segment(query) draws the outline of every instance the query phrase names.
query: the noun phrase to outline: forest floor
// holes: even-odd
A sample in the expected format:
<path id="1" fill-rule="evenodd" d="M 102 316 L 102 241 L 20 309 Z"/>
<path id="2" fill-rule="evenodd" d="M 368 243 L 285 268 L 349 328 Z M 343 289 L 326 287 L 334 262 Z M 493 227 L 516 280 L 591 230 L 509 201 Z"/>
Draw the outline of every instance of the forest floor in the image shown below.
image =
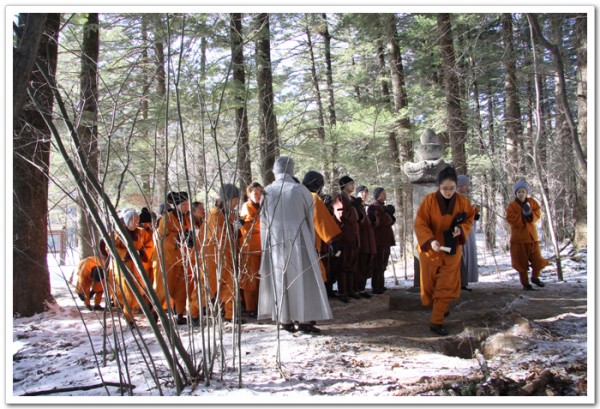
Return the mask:
<path id="1" fill-rule="evenodd" d="M 145 320 L 139 317 L 141 333 L 151 352 L 161 386 L 160 393 L 141 356 L 133 351 L 128 357 L 129 382 L 134 386 L 133 397 L 153 397 L 152 402 L 161 394 L 175 403 L 201 402 L 206 403 L 440 403 L 439 396 L 446 397 L 444 403 L 473 402 L 460 397 L 488 397 L 487 403 L 515 403 L 509 397 L 552 397 L 551 403 L 559 403 L 559 397 L 569 397 L 569 402 L 592 403 L 595 390 L 588 391 L 588 370 L 593 380 L 593 323 L 588 320 L 588 309 L 594 309 L 593 290 L 590 299 L 586 252 L 581 252 L 563 259 L 564 281 L 557 281 L 555 265 L 547 267 L 542 277 L 547 286 L 534 291 L 523 291 L 508 258 L 500 258 L 490 266 L 480 266 L 480 282 L 470 284 L 472 292 L 462 290 L 460 299 L 453 303 L 445 324 L 451 334 L 442 338 L 429 330 L 430 310 L 420 307 L 405 311 L 390 308 L 390 299 L 419 296 L 408 291 L 412 286 L 411 273 L 404 279 L 395 279 L 388 269 L 386 277 L 387 292 L 368 299 L 353 300 L 345 304 L 334 298 L 330 302 L 334 319 L 318 324 L 322 331 L 319 335 L 278 332 L 275 325 L 250 319 L 242 326 L 240 349 L 242 356 L 241 378 L 227 343 L 231 341 L 231 323 L 224 326 L 225 359 L 217 364 L 216 376 L 208 382 L 200 379 L 177 396 L 157 344 Z M 118 387 L 84 389 L 83 386 L 100 382 L 98 367 L 90 353 L 90 342 L 81 324 L 81 318 L 65 284 L 55 277 L 53 283 L 57 305 L 47 312 L 33 317 L 13 319 L 13 345 L 7 345 L 7 359 L 12 361 L 12 398 L 46 390 L 45 396 L 64 397 L 61 402 L 72 403 L 68 396 L 120 396 Z M 102 313 L 81 311 L 96 351 L 102 350 Z M 118 382 L 120 375 L 113 360 L 101 369 L 103 382 Z M 199 330 L 181 327 L 182 339 L 198 344 Z M 137 342 L 130 330 L 122 332 L 123 343 L 132 352 Z M 282 366 L 275 365 L 278 347 Z"/>

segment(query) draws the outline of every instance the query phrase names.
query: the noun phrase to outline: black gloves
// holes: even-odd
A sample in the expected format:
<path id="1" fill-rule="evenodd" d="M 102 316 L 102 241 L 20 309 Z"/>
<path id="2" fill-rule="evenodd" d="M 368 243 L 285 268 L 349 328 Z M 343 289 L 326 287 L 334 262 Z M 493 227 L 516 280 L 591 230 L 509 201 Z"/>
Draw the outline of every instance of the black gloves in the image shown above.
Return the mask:
<path id="1" fill-rule="evenodd" d="M 139 255 L 143 263 L 144 262 L 148 262 L 149 260 L 147 254 L 143 248 L 139 250 Z"/>
<path id="2" fill-rule="evenodd" d="M 451 248 L 450 254 L 456 254 L 456 250 L 458 243 L 458 238 L 453 236 L 454 229 L 460 224 L 466 220 L 466 212 L 462 212 L 457 214 L 454 219 L 449 229 L 443 232 L 444 236 L 444 240 L 445 246 Z"/>
<path id="3" fill-rule="evenodd" d="M 194 237 L 191 230 L 186 230 L 183 235 L 183 241 L 189 249 L 194 247 Z"/>
<path id="4" fill-rule="evenodd" d="M 395 207 L 393 205 L 389 204 L 385 206 L 383 206 L 384 210 L 388 215 L 393 216 L 394 216 L 395 211 Z"/>
<path id="5" fill-rule="evenodd" d="M 532 212 L 530 204 L 527 202 L 523 204 L 522 208 L 522 212 L 523 216 L 528 217 L 532 215 Z"/>

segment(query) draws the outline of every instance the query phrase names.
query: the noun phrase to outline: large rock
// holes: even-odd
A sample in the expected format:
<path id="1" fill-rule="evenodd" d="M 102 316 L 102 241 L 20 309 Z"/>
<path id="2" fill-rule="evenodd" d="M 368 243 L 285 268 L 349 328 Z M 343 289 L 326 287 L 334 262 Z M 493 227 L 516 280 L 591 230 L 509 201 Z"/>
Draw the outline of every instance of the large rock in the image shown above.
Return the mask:
<path id="1" fill-rule="evenodd" d="M 513 335 L 503 333 L 499 333 L 487 338 L 483 346 L 483 354 L 487 360 L 499 355 L 512 354 L 520 350 L 526 349 L 531 343 L 529 340 Z"/>

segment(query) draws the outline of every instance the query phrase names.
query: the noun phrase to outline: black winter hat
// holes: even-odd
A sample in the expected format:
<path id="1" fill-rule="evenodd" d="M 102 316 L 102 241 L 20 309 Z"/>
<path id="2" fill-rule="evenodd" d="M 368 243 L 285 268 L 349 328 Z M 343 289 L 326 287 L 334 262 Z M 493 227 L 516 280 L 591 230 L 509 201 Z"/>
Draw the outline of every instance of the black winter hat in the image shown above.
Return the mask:
<path id="1" fill-rule="evenodd" d="M 339 182 L 340 188 L 344 188 L 344 186 L 352 182 L 354 182 L 354 179 L 346 175 L 339 179 Z"/>
<path id="2" fill-rule="evenodd" d="M 234 199 L 235 198 L 239 198 L 240 193 L 238 188 L 235 185 L 231 184 L 223 184 L 219 191 L 219 197 L 224 201 L 229 201 Z"/>
<path id="3" fill-rule="evenodd" d="M 186 191 L 177 192 L 171 191 L 167 196 L 167 202 L 176 206 L 188 200 L 188 195 Z"/>
<path id="4" fill-rule="evenodd" d="M 382 187 L 376 187 L 373 191 L 373 198 L 377 201 L 380 195 L 384 190 L 384 188 Z"/>
<path id="5" fill-rule="evenodd" d="M 139 215 L 139 223 L 147 223 L 152 221 L 152 216 L 148 208 L 147 207 L 143 207 Z"/>
<path id="6" fill-rule="evenodd" d="M 323 187 L 324 183 L 324 179 L 323 175 L 316 171 L 308 171 L 303 178 L 302 183 L 308 190 L 315 193 L 319 191 Z"/>
<path id="7" fill-rule="evenodd" d="M 363 185 L 359 185 L 356 189 L 356 193 L 357 195 L 364 190 L 368 191 L 367 187 Z"/>

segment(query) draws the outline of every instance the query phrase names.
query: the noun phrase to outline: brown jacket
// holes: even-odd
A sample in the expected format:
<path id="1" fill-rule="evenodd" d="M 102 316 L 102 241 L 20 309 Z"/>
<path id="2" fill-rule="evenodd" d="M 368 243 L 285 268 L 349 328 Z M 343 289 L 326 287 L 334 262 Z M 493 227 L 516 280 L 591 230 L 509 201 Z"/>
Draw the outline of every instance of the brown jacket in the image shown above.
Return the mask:
<path id="1" fill-rule="evenodd" d="M 517 199 L 516 199 L 510 203 L 506 210 L 506 217 L 511 229 L 511 236 L 510 241 L 516 243 L 530 243 L 539 241 L 536 225 L 541 216 L 541 209 L 538 203 L 533 198 L 526 198 L 527 201 L 531 207 L 532 215 L 528 217 L 522 216 L 522 203 Z"/>

